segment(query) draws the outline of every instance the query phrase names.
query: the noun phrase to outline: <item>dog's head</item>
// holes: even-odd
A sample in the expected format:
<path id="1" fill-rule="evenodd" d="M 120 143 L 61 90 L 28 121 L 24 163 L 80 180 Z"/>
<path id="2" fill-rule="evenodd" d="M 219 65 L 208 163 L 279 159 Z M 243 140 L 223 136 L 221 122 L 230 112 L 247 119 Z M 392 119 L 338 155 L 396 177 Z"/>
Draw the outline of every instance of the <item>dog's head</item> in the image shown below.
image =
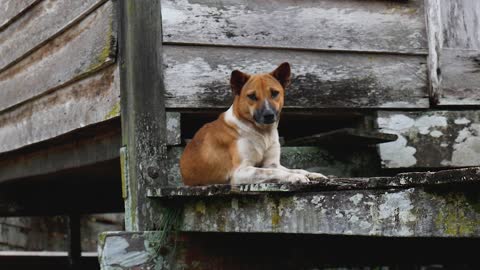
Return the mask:
<path id="1" fill-rule="evenodd" d="M 285 88 L 289 85 L 291 73 L 289 63 L 283 63 L 270 73 L 262 74 L 250 75 L 237 70 L 232 71 L 230 83 L 235 96 L 234 105 L 234 110 L 238 117 L 253 123 L 257 126 L 262 127 L 266 127 L 270 126 L 278 121 L 284 102 Z"/>

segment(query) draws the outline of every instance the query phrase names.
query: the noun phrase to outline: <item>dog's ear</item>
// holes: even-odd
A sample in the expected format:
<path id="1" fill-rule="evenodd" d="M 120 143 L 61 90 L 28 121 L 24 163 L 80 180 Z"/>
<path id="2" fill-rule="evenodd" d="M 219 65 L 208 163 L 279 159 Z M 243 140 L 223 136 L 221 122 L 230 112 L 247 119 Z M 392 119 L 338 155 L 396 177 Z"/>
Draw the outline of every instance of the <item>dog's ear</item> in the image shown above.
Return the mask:
<path id="1" fill-rule="evenodd" d="M 285 88 L 288 86 L 289 86 L 291 79 L 291 73 L 290 64 L 287 62 L 285 62 L 281 64 L 272 72 L 270 74 L 277 79 L 284 88 Z"/>
<path id="2" fill-rule="evenodd" d="M 241 90 L 250 77 L 249 75 L 238 70 L 234 70 L 233 72 L 232 70 L 230 82 L 232 90 L 235 95 L 239 95 L 241 91 Z"/>

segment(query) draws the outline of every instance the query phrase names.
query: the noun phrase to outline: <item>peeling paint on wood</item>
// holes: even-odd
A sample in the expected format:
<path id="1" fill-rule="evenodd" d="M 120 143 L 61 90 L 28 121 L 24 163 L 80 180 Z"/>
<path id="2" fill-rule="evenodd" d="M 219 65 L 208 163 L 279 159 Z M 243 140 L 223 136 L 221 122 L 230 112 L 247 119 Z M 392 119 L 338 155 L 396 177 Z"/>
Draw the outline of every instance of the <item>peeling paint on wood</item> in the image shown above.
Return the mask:
<path id="1" fill-rule="evenodd" d="M 45 0 L 36 5 L 6 29 L 0 32 L 0 62 L 0 72 L 9 66 L 59 33 L 66 30 L 70 26 L 74 24 L 94 10 L 106 0 L 86 0 L 82 1 L 70 0 L 57 1 Z"/>
<path id="2" fill-rule="evenodd" d="M 107 2 L 79 23 L 46 44 L 24 59 L 0 74 L 0 110 L 4 110 L 30 99 L 37 97 L 98 70 L 114 61 L 116 44 L 116 32 L 113 19 L 114 14 L 112 2 Z"/>
<path id="3" fill-rule="evenodd" d="M 290 195 L 268 195 L 253 198 L 245 197 L 221 197 L 198 200 L 190 200 L 185 203 L 182 231 L 203 232 L 254 232 L 287 233 L 330 234 L 399 237 L 480 237 L 480 213 L 474 208 L 480 199 L 478 192 L 465 193 L 461 192 L 432 193 L 419 188 L 391 191 L 379 190 L 304 193 L 298 193 Z M 199 203 L 203 204 L 205 210 L 200 212 L 196 207 Z"/>
<path id="4" fill-rule="evenodd" d="M 359 0 L 343 1 L 322 0 L 318 1 L 280 1 L 273 4 L 263 1 L 226 1 L 162 0 L 162 9 L 164 42 L 173 43 L 193 43 L 249 46 L 298 48 L 336 50 L 377 51 L 404 52 L 425 53 L 427 48 L 423 1 L 417 0 L 403 2 L 397 1 L 363 1 Z"/>
<path id="5" fill-rule="evenodd" d="M 383 111 L 379 113 L 377 121 L 381 132 L 397 134 L 399 138 L 394 142 L 387 143 L 379 145 L 379 150 L 382 161 L 382 166 L 386 168 L 427 167 L 439 168 L 440 167 L 453 167 L 476 166 L 480 165 L 480 113 L 477 111 L 442 111 L 420 112 L 389 112 Z"/>
<path id="6" fill-rule="evenodd" d="M 12 110 L 0 114 L 0 152 L 5 152 L 14 150 L 25 146 L 52 138 L 83 127 L 105 121 L 105 116 L 119 101 L 119 96 L 120 92 L 119 85 L 118 67 L 113 65 L 92 76 L 76 82 L 32 101 L 21 105 Z"/>
<path id="7" fill-rule="evenodd" d="M 2 8 L 0 10 L 0 32 L 4 29 L 23 14 L 27 10 L 41 0 L 3 0 L 1 4 Z"/>
<path id="8" fill-rule="evenodd" d="M 274 50 L 180 46 L 164 46 L 166 101 L 167 108 L 224 108 L 230 106 L 233 99 L 229 84 L 229 77 L 232 70 L 239 69 L 249 73 L 268 72 L 281 62 L 287 61 L 291 63 L 293 75 L 292 83 L 286 93 L 286 108 L 329 108 L 333 107 L 378 108 L 428 108 L 429 104 L 428 97 L 426 60 L 425 56 L 377 55 L 368 55 L 367 54 L 294 52 L 283 50 Z"/>

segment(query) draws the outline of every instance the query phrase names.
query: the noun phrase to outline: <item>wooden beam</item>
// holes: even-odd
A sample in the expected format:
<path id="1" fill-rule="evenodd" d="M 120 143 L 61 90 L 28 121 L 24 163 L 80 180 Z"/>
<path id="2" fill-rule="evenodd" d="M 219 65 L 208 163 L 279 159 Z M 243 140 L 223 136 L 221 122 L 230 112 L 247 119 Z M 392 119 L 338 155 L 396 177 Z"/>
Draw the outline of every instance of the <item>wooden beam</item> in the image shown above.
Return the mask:
<path id="1" fill-rule="evenodd" d="M 67 239 L 68 245 L 68 254 L 70 266 L 73 269 L 79 269 L 81 257 L 81 242 L 80 215 L 76 213 L 71 213 L 68 217 Z"/>
<path id="2" fill-rule="evenodd" d="M 125 0 L 119 2 L 121 27 L 120 35 L 121 99 L 122 131 L 123 145 L 126 149 L 125 163 L 127 175 L 125 176 L 127 189 L 125 204 L 126 212 L 126 230 L 145 230 L 152 229 L 154 219 L 158 213 L 154 205 L 149 202 L 145 195 L 147 188 L 153 185 L 167 185 L 166 170 L 165 165 L 167 157 L 166 140 L 166 120 L 164 99 L 165 95 L 162 73 L 162 56 L 163 52 L 162 43 L 162 33 L 160 0 L 149 1 L 145 0 Z"/>
<path id="3" fill-rule="evenodd" d="M 405 53 L 426 53 L 427 49 L 423 0 L 399 1 L 370 1 L 352 0 L 345 2 L 322 0 L 295 1 L 289 0 L 276 3 L 274 9 L 270 2 L 241 0 L 233 2 L 208 0 L 199 2 L 168 0 L 162 0 L 163 30 L 164 41 L 169 44 L 198 44 L 277 48 L 290 48 L 339 51 L 339 50 Z"/>
<path id="4" fill-rule="evenodd" d="M 383 143 L 394 141 L 397 139 L 397 135 L 384 133 L 374 130 L 365 130 L 350 128 L 343 128 L 327 132 L 304 137 L 297 138 L 286 141 L 285 145 L 290 146 L 315 146 L 319 145 L 328 146 L 332 146 L 347 145 L 353 147 L 357 147 L 369 145 L 373 145 Z"/>
<path id="5" fill-rule="evenodd" d="M 239 69 L 248 73 L 262 73 L 271 71 L 281 62 L 290 61 L 293 75 L 292 82 L 286 92 L 285 109 L 355 108 L 429 108 L 426 56 L 419 56 L 338 52 L 336 53 L 246 48 L 200 46 L 181 46 L 163 45 L 165 68 L 166 107 L 170 109 L 201 109 L 226 108 L 230 106 L 233 98 L 228 81 L 232 70 Z"/>

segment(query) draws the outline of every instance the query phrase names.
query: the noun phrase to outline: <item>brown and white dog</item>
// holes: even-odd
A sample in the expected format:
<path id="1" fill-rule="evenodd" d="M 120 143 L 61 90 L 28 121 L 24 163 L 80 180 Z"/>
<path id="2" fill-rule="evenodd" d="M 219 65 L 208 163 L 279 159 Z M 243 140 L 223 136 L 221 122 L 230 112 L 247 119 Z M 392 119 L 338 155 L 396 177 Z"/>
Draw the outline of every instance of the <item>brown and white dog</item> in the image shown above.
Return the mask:
<path id="1" fill-rule="evenodd" d="M 249 75 L 236 70 L 232 71 L 230 83 L 235 96 L 233 105 L 216 120 L 203 126 L 187 145 L 180 161 L 181 174 L 185 185 L 231 184 L 246 184 L 268 182 L 275 182 L 304 183 L 313 180 L 326 179 L 324 175 L 303 170 L 288 169 L 280 165 L 280 149 L 279 137 L 277 128 L 280 114 L 284 103 L 285 88 L 289 85 L 291 73 L 289 63 L 283 63 L 272 72 L 267 74 Z"/>

